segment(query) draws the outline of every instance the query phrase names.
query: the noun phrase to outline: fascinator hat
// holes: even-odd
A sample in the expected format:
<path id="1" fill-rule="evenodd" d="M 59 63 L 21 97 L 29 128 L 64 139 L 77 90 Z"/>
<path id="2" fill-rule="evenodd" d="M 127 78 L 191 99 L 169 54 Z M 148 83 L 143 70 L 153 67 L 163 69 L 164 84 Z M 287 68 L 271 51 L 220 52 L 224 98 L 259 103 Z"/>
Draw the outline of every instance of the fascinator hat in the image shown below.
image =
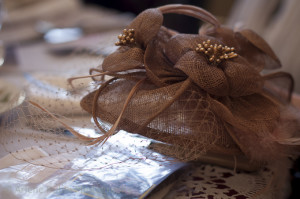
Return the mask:
<path id="1" fill-rule="evenodd" d="M 300 144 L 298 132 L 299 120 L 295 109 L 290 104 L 291 95 L 293 88 L 293 80 L 290 74 L 283 72 L 272 72 L 272 70 L 280 68 L 281 64 L 278 58 L 266 41 L 250 29 L 234 30 L 222 26 L 212 14 L 198 7 L 187 5 L 167 5 L 160 7 L 146 10 L 139 14 L 116 39 L 117 50 L 105 58 L 101 66 L 90 70 L 90 76 L 100 87 L 86 95 L 81 101 L 81 107 L 92 115 L 95 123 L 104 134 L 96 138 L 90 138 L 90 144 L 102 144 L 120 129 L 139 134 L 157 141 L 156 150 L 183 161 L 191 161 L 212 155 L 218 157 L 220 161 L 226 157 L 239 157 L 248 161 L 254 166 L 261 165 L 274 161 L 280 158 L 296 155 Z M 163 26 L 164 15 L 170 13 L 186 15 L 199 19 L 209 25 L 201 27 L 199 34 L 182 34 Z M 109 80 L 104 81 L 104 76 L 110 76 Z M 108 128 L 104 123 L 111 124 Z"/>

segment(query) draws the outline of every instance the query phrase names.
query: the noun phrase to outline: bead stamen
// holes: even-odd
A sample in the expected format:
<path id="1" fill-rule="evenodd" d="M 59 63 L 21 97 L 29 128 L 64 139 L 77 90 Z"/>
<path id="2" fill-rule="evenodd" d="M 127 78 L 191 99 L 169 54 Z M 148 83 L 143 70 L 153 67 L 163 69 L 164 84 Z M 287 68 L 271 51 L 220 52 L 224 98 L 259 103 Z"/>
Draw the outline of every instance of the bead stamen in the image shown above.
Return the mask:
<path id="1" fill-rule="evenodd" d="M 224 46 L 220 44 L 219 45 L 215 44 L 213 45 L 210 40 L 206 40 L 208 41 L 203 41 L 202 44 L 198 44 L 195 50 L 199 53 L 204 53 L 209 61 L 210 62 L 213 64 L 218 64 L 223 60 L 230 59 L 236 57 L 237 57 L 237 53 L 234 52 L 235 48 L 233 47 Z"/>
<path id="2" fill-rule="evenodd" d="M 114 44 L 117 46 L 122 46 L 126 45 L 133 44 L 135 43 L 135 39 L 134 36 L 135 32 L 134 29 L 124 29 L 123 32 L 123 34 L 120 34 L 118 37 L 119 41 Z"/>

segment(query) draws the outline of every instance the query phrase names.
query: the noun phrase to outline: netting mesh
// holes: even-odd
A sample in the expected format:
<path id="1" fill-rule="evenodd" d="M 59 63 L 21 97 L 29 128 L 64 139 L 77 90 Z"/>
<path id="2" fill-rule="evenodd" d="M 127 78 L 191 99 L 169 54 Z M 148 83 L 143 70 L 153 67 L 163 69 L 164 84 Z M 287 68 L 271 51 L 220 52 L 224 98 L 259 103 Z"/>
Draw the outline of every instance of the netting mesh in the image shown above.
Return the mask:
<path id="1" fill-rule="evenodd" d="M 210 109 L 209 101 L 198 92 L 194 90 L 187 90 L 185 94 L 180 96 L 171 106 L 158 115 L 157 114 L 160 110 L 164 109 L 169 102 L 173 100 L 178 90 L 182 89 L 181 84 L 176 84 L 161 88 L 155 88 L 151 82 L 143 83 L 140 91 L 135 95 L 127 107 L 119 126 L 129 132 L 135 132 L 147 137 L 180 147 L 178 149 L 183 156 L 175 156 L 183 160 L 193 160 L 212 148 L 226 147 L 233 151 L 235 145 L 232 140 L 219 125 L 220 122 Z M 121 104 L 125 101 L 131 88 L 137 82 L 128 80 L 117 80 L 105 88 L 98 100 L 96 113 L 97 117 L 110 123 L 114 122 L 120 114 L 122 108 Z M 81 103 L 84 109 L 91 112 L 92 106 L 90 106 L 94 97 L 95 91 L 84 98 Z M 155 116 L 153 120 L 149 124 L 149 118 L 151 118 Z M 189 157 L 189 153 L 194 155 Z M 174 150 L 172 153 L 176 153 Z"/>
<path id="2" fill-rule="evenodd" d="M 25 162 L 41 166 L 57 169 L 79 170 L 79 171 L 116 167 L 122 163 L 129 166 L 143 160 L 144 162 L 146 158 L 159 161 L 168 161 L 168 158 L 163 159 L 148 148 L 150 141 L 146 139 L 131 138 L 122 133 L 114 138 L 110 139 L 105 145 L 95 145 L 89 146 L 86 141 L 82 141 L 73 135 L 61 122 L 69 126 L 80 134 L 90 137 L 96 137 L 102 134 L 91 122 L 89 117 L 82 115 L 75 115 L 64 117 L 60 115 L 56 115 L 57 119 L 53 119 L 50 115 L 39 108 L 29 103 L 25 103 L 11 111 L 5 116 L 1 118 L 2 122 L 1 133 L 1 145 L 5 151 L 21 162 Z M 73 165 L 72 161 L 77 158 L 81 158 L 84 160 L 81 164 L 77 163 Z M 109 124 L 102 123 L 103 127 L 110 128 Z M 140 147 L 138 151 L 134 150 L 136 147 Z"/>

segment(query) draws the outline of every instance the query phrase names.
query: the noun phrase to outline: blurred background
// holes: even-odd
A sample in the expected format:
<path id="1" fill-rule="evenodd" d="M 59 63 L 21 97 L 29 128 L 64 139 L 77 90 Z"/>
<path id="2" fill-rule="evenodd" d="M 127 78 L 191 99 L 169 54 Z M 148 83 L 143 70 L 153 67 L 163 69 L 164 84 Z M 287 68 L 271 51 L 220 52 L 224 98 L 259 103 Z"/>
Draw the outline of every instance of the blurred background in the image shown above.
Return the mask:
<path id="1" fill-rule="evenodd" d="M 58 70 L 63 66 L 70 67 L 84 65 L 88 67 L 99 62 L 96 57 L 111 53 L 104 46 L 115 44 L 112 40 L 116 40 L 116 36 L 137 14 L 146 9 L 172 3 L 190 4 L 202 7 L 216 16 L 223 24 L 233 28 L 250 28 L 260 34 L 271 46 L 282 62 L 282 70 L 289 72 L 294 76 L 296 92 L 300 92 L 300 58 L 299 54 L 300 36 L 299 18 L 300 0 L 294 0 L 180 0 L 113 0 L 107 1 L 99 0 L 6 0 L 0 2 L 0 15 L 2 26 L 0 33 L 0 66 L 4 62 L 0 70 L 0 78 L 16 78 L 26 72 Z M 201 22 L 190 17 L 168 14 L 164 20 L 164 26 L 186 33 L 197 33 Z M 299 161 L 291 172 L 293 181 L 294 191 L 291 198 L 296 198 L 299 191 Z"/>
<path id="2" fill-rule="evenodd" d="M 130 22 L 133 17 L 145 9 L 171 3 L 177 3 L 197 5 L 206 9 L 218 17 L 221 22 L 233 28 L 250 28 L 257 32 L 265 38 L 280 58 L 283 66 L 283 70 L 291 72 L 296 80 L 296 91 L 300 93 L 300 81 L 297 81 L 300 71 L 300 56 L 298 56 L 298 51 L 300 30 L 298 21 L 299 15 L 300 1 L 296 0 L 187 0 L 145 0 L 141 1 L 137 0 L 112 0 L 108 1 L 100 0 L 66 0 L 62 1 L 56 0 L 7 0 L 2 2 L 1 11 L 1 16 L 3 23 L 0 39 L 4 42 L 6 47 L 7 61 L 16 61 L 11 52 L 17 45 L 23 45 L 44 39 L 46 34 L 50 31 L 56 28 L 80 28 L 69 30 L 68 35 L 74 35 L 68 40 L 74 40 L 79 37 L 115 29 L 120 29 Z M 165 16 L 164 24 L 170 28 L 186 33 L 196 33 L 201 24 L 198 20 L 188 17 L 170 14 Z M 57 43 L 64 43 L 67 38 L 55 42 Z"/>

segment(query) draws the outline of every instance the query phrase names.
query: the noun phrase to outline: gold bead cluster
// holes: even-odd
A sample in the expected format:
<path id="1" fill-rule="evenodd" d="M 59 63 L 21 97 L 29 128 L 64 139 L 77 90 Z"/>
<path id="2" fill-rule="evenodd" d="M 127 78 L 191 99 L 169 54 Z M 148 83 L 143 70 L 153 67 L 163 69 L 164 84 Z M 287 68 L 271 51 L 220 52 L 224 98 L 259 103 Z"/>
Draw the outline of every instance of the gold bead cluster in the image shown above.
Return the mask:
<path id="1" fill-rule="evenodd" d="M 234 47 L 231 47 L 220 45 L 215 44 L 213 45 L 210 40 L 206 40 L 208 41 L 204 41 L 202 44 L 198 44 L 195 50 L 200 53 L 200 52 L 205 54 L 210 62 L 214 64 L 217 64 L 224 60 L 236 57 L 238 55 L 233 51 L 235 50 Z"/>
<path id="2" fill-rule="evenodd" d="M 120 34 L 118 37 L 119 41 L 114 44 L 117 46 L 121 46 L 135 43 L 134 35 L 135 33 L 134 29 L 124 29 L 123 32 L 123 34 Z"/>

